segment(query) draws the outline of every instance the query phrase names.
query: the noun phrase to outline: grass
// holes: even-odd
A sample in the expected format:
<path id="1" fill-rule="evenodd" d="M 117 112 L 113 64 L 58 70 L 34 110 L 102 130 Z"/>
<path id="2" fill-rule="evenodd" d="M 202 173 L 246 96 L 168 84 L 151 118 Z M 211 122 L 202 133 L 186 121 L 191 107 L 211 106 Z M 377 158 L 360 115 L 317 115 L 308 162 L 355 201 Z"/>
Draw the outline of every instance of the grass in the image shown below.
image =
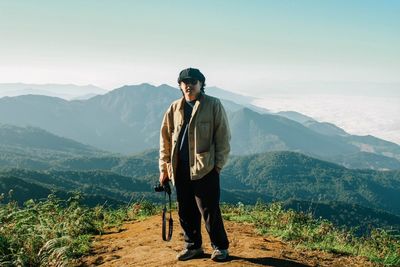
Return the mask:
<path id="1" fill-rule="evenodd" d="M 5 204 L 1 203 L 5 195 L 0 196 L 0 266 L 67 266 L 74 260 L 89 252 L 93 235 L 102 234 L 112 228 L 119 229 L 125 221 L 144 218 L 160 211 L 159 207 L 147 201 L 141 201 L 114 209 L 101 205 L 91 208 L 81 205 L 79 201 L 83 198 L 79 192 L 67 200 L 58 199 L 54 194 L 50 194 L 47 199 L 40 201 L 29 200 L 24 203 L 23 207 L 19 207 L 15 201 L 9 201 Z M 11 200 L 11 191 L 8 196 Z"/>
<path id="2" fill-rule="evenodd" d="M 369 236 L 358 237 L 350 230 L 336 227 L 329 221 L 322 219 L 313 218 L 312 213 L 306 213 L 296 212 L 292 210 L 284 210 L 279 202 L 268 204 L 259 201 L 256 205 L 251 206 L 247 206 L 240 203 L 233 205 L 225 204 L 221 206 L 224 219 L 233 221 L 253 223 L 260 235 L 271 235 L 279 238 L 292 244 L 296 247 L 304 249 L 319 250 L 341 254 L 367 257 L 372 262 L 388 266 L 400 266 L 400 236 L 383 229 L 374 229 Z"/>
<path id="3" fill-rule="evenodd" d="M 39 201 L 29 200 L 20 208 L 15 201 L 11 201 L 12 192 L 9 192 L 9 202 L 3 204 L 4 194 L 0 196 L 0 266 L 67 266 L 76 259 L 89 253 L 93 235 L 104 234 L 112 228 L 118 231 L 125 221 L 140 220 L 160 212 L 162 207 L 145 200 L 140 201 L 117 208 L 112 208 L 101 205 L 91 208 L 81 205 L 82 195 L 78 193 L 66 200 L 59 199 L 53 194 L 49 195 L 47 199 Z M 290 243 L 301 249 L 320 250 L 347 255 L 365 256 L 372 262 L 388 266 L 400 266 L 400 237 L 386 230 L 380 229 L 374 229 L 369 236 L 358 237 L 351 231 L 336 227 L 330 222 L 326 220 L 313 218 L 312 213 L 303 213 L 283 209 L 281 203 L 269 203 L 258 202 L 252 206 L 248 206 L 241 203 L 234 205 L 225 204 L 221 206 L 224 219 L 240 222 L 254 223 L 259 234 L 264 235 L 272 235 Z"/>

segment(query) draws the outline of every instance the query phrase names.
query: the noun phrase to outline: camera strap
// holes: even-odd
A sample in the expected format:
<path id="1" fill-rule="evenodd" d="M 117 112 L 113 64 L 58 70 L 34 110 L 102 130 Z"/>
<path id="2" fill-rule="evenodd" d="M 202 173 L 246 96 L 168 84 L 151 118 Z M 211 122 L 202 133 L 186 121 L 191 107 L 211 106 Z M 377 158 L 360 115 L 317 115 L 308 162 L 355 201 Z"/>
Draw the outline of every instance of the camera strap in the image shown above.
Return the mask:
<path id="1" fill-rule="evenodd" d="M 165 241 L 170 241 L 172 237 L 173 228 L 172 209 L 171 194 L 172 193 L 168 192 L 169 204 L 169 211 L 168 230 L 168 236 L 167 233 L 166 229 L 167 227 L 167 210 L 166 206 L 167 196 L 167 192 L 165 192 L 164 204 L 162 216 L 162 239 Z"/>

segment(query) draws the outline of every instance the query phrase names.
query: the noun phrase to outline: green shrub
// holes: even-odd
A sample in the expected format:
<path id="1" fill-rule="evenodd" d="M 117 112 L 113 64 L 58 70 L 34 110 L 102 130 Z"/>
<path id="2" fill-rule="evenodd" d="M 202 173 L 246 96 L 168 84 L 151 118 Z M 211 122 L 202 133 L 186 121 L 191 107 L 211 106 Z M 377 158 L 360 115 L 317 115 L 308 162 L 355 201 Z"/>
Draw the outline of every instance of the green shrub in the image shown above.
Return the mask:
<path id="1" fill-rule="evenodd" d="M 245 206 L 241 203 L 234 205 L 226 204 L 222 206 L 223 217 L 228 220 L 253 223 L 256 227 L 257 232 L 262 235 L 269 234 L 289 242 L 295 246 L 308 249 L 316 249 L 341 254 L 366 256 L 370 261 L 390 266 L 400 266 L 400 237 L 382 229 L 375 229 L 369 236 L 357 237 L 352 229 L 348 230 L 335 227 L 329 220 L 313 218 L 311 213 L 296 212 L 292 210 L 284 210 L 280 202 L 276 202 L 268 204 L 259 201 L 253 206 Z"/>
<path id="2" fill-rule="evenodd" d="M 155 214 L 160 208 L 148 202 L 143 201 L 114 209 L 99 205 L 93 208 L 81 205 L 82 195 L 77 191 L 73 196 L 66 200 L 62 200 L 51 194 L 43 201 L 28 200 L 24 202 L 23 206 L 19 207 L 16 201 L 10 201 L 6 204 L 2 204 L 0 199 L 0 266 L 64 266 L 73 259 L 77 258 L 89 252 L 92 236 L 96 234 L 102 234 L 111 227 L 120 227 L 124 221 Z M 139 204 L 141 208 L 139 212 L 135 210 Z"/>

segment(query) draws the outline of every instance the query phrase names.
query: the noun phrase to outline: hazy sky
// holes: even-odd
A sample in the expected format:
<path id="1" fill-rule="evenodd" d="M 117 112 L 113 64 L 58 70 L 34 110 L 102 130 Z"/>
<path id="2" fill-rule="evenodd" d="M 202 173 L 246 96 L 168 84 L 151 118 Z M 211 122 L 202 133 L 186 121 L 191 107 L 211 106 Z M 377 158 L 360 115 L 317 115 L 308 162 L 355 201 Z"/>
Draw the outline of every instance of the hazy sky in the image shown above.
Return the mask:
<path id="1" fill-rule="evenodd" d="M 398 86 L 400 79 L 400 1 L 337 0 L 311 1 L 223 0 L 197 1 L 121 1 L 82 0 L 78 1 L 28 1 L 0 0 L 0 82 L 56 83 L 92 84 L 108 89 L 113 89 L 122 85 L 148 82 L 156 85 L 166 83 L 175 86 L 177 74 L 181 69 L 191 66 L 200 68 L 206 76 L 208 84 L 234 91 L 252 94 L 264 93 L 267 88 L 299 90 L 286 85 L 306 84 L 303 89 L 313 83 L 317 89 L 320 84 L 331 84 L 330 91 L 335 90 L 335 83 L 385 84 L 392 88 Z"/>

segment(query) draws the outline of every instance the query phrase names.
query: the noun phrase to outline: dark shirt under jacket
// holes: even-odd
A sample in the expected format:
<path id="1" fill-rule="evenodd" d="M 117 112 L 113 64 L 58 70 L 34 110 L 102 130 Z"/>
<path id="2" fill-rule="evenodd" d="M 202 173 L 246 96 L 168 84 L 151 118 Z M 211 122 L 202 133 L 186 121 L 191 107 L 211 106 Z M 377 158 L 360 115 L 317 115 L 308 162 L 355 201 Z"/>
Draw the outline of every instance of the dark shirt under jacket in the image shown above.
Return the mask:
<path id="1" fill-rule="evenodd" d="M 188 127 L 192 112 L 193 108 L 195 104 L 196 100 L 190 101 L 186 100 L 184 106 L 184 120 L 182 129 L 179 135 L 179 140 L 178 138 L 179 146 L 179 160 L 183 163 L 189 165 L 189 156 L 188 135 Z"/>

